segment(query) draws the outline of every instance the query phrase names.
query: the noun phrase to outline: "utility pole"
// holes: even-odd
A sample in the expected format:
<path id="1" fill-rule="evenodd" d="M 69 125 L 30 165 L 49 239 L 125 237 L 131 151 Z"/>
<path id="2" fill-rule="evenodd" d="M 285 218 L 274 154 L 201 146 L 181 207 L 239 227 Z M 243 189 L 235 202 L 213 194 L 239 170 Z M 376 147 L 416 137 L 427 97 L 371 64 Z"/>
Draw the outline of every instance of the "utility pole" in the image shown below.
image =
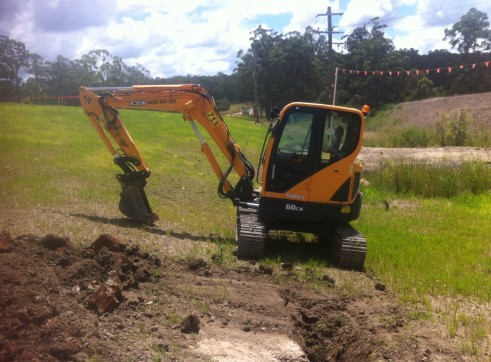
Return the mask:
<path id="1" fill-rule="evenodd" d="M 332 94 L 331 87 L 332 89 L 334 63 L 333 59 L 332 50 L 332 44 L 343 44 L 339 42 L 333 43 L 332 34 L 339 34 L 343 32 L 334 31 L 332 24 L 332 16 L 340 16 L 344 13 L 331 13 L 331 7 L 329 6 L 326 13 L 322 14 L 317 14 L 316 18 L 317 17 L 322 16 L 327 16 L 327 31 L 322 32 L 317 30 L 317 33 L 328 34 L 328 83 L 330 88 L 329 95 L 331 98 Z"/>
<path id="2" fill-rule="evenodd" d="M 254 58 L 253 76 L 254 88 L 254 104 L 253 108 L 255 120 L 256 125 L 258 122 L 259 124 L 259 117 L 258 110 L 259 112 L 258 106 L 258 102 L 257 83 L 257 65 L 256 58 Z"/>

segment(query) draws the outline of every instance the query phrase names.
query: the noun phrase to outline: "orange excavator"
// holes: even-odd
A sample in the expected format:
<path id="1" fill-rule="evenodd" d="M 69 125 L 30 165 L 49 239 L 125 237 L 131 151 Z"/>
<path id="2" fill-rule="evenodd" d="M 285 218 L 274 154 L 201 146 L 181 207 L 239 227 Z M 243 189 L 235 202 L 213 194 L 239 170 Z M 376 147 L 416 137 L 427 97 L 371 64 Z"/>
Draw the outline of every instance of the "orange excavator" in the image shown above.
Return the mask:
<path id="1" fill-rule="evenodd" d="M 359 217 L 362 201 L 362 194 L 359 189 L 362 166 L 355 160 L 361 148 L 365 122 L 364 114 L 356 109 L 315 103 L 293 102 L 280 109 L 274 109 L 261 153 L 257 176 L 254 168 L 232 137 L 209 91 L 203 86 L 192 84 L 176 85 L 147 85 L 128 87 L 91 88 L 81 87 L 80 96 L 83 109 L 123 173 L 116 175 L 122 189 L 119 209 L 126 217 L 142 223 L 153 224 L 159 219 L 152 210 L 144 190 L 150 171 L 120 117 L 117 109 L 141 109 L 179 112 L 194 130 L 201 144 L 201 148 L 219 181 L 218 186 L 218 196 L 230 199 L 237 208 L 236 242 L 238 257 L 257 258 L 262 256 L 266 234 L 273 230 L 283 230 L 316 234 L 321 242 L 328 242 L 330 258 L 341 267 L 362 270 L 367 249 L 365 237 L 348 224 Z M 226 170 L 222 170 L 211 149 L 202 136 L 195 122 L 199 123 L 211 137 L 230 164 Z M 228 178 L 233 169 L 239 175 L 239 181 L 233 186 Z M 261 185 L 257 190 L 254 186 L 254 178 Z"/>

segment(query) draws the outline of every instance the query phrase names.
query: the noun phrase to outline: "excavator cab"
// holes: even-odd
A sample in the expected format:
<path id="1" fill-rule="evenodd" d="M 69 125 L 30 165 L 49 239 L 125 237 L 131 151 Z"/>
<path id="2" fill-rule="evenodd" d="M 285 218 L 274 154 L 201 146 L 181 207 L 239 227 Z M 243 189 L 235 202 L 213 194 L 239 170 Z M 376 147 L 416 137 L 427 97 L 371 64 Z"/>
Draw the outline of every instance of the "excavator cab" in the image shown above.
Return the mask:
<path id="1" fill-rule="evenodd" d="M 335 262 L 345 267 L 359 269 L 363 267 L 365 257 L 366 245 L 365 238 L 350 226 L 349 222 L 358 218 L 361 209 L 362 197 L 359 187 L 362 166 L 355 161 L 361 147 L 364 124 L 363 114 L 356 109 L 319 104 L 296 102 L 284 107 L 269 134 L 269 139 L 261 158 L 264 162 L 262 176 L 262 185 L 257 216 L 264 227 L 264 234 L 273 229 L 317 234 L 331 243 Z M 249 254 L 249 249 L 244 247 L 244 254 Z M 239 254 L 241 248 L 239 239 Z"/>
<path id="2" fill-rule="evenodd" d="M 274 131 L 269 141 L 262 178 L 263 184 L 261 196 L 260 216 L 266 220 L 298 220 L 323 223 L 334 223 L 355 220 L 358 216 L 361 203 L 361 195 L 358 190 L 361 166 L 354 162 L 361 147 L 361 138 L 364 124 L 361 112 L 351 109 L 317 104 L 293 103 L 284 108 Z"/>

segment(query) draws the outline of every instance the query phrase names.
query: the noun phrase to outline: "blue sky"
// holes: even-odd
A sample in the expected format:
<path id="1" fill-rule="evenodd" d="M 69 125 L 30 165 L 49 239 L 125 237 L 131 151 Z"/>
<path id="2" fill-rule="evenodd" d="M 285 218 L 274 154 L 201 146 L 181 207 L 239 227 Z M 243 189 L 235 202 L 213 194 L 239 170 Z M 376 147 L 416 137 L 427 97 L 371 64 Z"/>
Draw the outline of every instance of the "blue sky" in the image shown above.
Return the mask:
<path id="1" fill-rule="evenodd" d="M 314 0 L 180 0 L 92 0 L 88 2 L 77 0 L 0 0 L 0 34 L 24 42 L 29 50 L 40 55 L 46 60 L 53 60 L 60 54 L 69 59 L 76 59 L 91 50 L 106 49 L 113 55 L 122 57 L 127 64 L 141 64 L 154 76 L 167 77 L 175 75 L 213 75 L 219 72 L 230 74 L 235 67 L 238 50 L 248 50 L 250 33 L 259 25 L 282 34 L 292 31 L 303 33 L 307 25 L 323 31 L 327 29 L 326 17 L 316 17 L 331 7 L 332 12 L 342 12 L 343 16 L 333 16 L 333 25 L 344 34 L 333 37 L 338 41 L 357 27 L 362 26 L 374 17 L 380 17 L 380 22 L 387 25 L 385 32 L 393 41 L 396 48 L 415 48 L 422 54 L 438 49 L 450 49 L 447 41 L 443 41 L 444 29 L 450 27 L 472 7 L 491 15 L 491 0 L 462 0 L 455 2 L 444 0 L 338 0 L 334 1 Z"/>

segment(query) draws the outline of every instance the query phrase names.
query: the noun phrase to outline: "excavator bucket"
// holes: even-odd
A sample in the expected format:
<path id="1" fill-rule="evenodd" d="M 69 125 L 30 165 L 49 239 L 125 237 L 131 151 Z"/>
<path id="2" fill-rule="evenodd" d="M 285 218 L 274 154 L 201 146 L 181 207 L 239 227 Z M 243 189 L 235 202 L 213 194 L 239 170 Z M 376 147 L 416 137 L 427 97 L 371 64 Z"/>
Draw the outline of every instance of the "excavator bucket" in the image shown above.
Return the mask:
<path id="1" fill-rule="evenodd" d="M 120 195 L 119 209 L 124 215 L 133 220 L 150 225 L 152 225 L 158 220 L 158 216 L 152 212 L 145 192 L 142 186 L 135 184 L 126 184 L 122 182 L 122 191 Z"/>

